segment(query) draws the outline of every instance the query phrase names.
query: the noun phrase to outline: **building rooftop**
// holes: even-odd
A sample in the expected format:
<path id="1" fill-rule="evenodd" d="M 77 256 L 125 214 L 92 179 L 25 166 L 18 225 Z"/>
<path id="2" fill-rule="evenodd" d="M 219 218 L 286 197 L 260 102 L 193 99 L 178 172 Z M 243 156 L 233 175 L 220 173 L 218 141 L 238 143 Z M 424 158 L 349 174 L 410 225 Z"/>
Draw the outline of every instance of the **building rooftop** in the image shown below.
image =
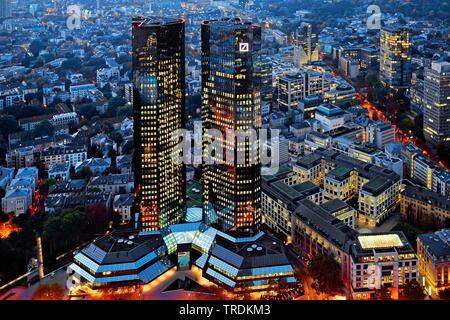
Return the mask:
<path id="1" fill-rule="evenodd" d="M 379 234 L 375 235 L 361 235 L 357 237 L 359 244 L 362 249 L 375 249 L 386 248 L 399 247 L 403 247 L 404 245 L 400 238 L 398 234 Z"/>
<path id="2" fill-rule="evenodd" d="M 432 256 L 434 260 L 443 260 L 450 261 L 450 229 L 443 229 L 433 233 L 421 234 L 418 237 L 424 246 L 426 251 Z"/>
<path id="3" fill-rule="evenodd" d="M 389 187 L 392 185 L 392 181 L 387 179 L 386 178 L 381 176 L 376 177 L 365 184 L 363 185 L 362 190 L 364 190 L 373 194 L 373 195 L 377 195 L 383 192 Z"/>
<path id="4" fill-rule="evenodd" d="M 340 108 L 331 104 L 322 104 L 316 108 L 315 112 L 323 115 L 327 117 L 340 116 L 344 114 L 344 111 Z"/>
<path id="5" fill-rule="evenodd" d="M 330 176 L 339 180 L 345 179 L 345 178 L 349 177 L 352 170 L 352 168 L 347 167 L 343 165 L 338 165 L 337 167 L 328 173 L 328 176 Z"/>
<path id="6" fill-rule="evenodd" d="M 131 206 L 133 203 L 134 199 L 134 195 L 131 193 L 127 194 L 120 194 L 115 196 L 114 198 L 113 205 L 114 207 L 125 206 Z"/>
<path id="7" fill-rule="evenodd" d="M 397 252 L 399 254 L 416 254 L 413 248 L 405 236 L 402 231 L 393 231 L 385 233 L 380 233 L 362 234 L 358 235 L 356 240 L 352 243 L 352 256 L 357 257 L 371 256 L 379 254 L 384 254 L 393 252 Z"/>
<path id="8" fill-rule="evenodd" d="M 316 189 L 319 187 L 315 185 L 315 184 L 310 181 L 306 181 L 306 182 L 298 184 L 292 186 L 292 188 L 298 192 L 302 193 L 309 190 Z"/>
<path id="9" fill-rule="evenodd" d="M 320 205 L 323 209 L 325 209 L 328 213 L 333 214 L 333 213 L 341 210 L 347 208 L 353 209 L 352 207 L 345 202 L 337 198 L 328 201 Z"/>
<path id="10" fill-rule="evenodd" d="M 321 158 L 318 154 L 314 153 L 313 153 L 300 158 L 295 164 L 305 168 L 310 168 L 316 165 L 317 165 Z"/>
<path id="11" fill-rule="evenodd" d="M 355 238 L 358 232 L 348 226 L 342 221 L 333 216 L 320 206 L 317 205 L 309 200 L 306 199 L 299 201 L 298 206 L 294 214 L 301 220 L 312 228 L 313 228 L 323 236 L 343 250 L 348 252 L 349 248 L 349 241 Z"/>
<path id="12" fill-rule="evenodd" d="M 417 199 L 418 201 L 425 202 L 435 207 L 442 208 L 440 209 L 450 210 L 450 197 L 446 196 L 442 196 L 442 195 L 435 192 L 429 190 L 423 187 L 417 186 L 405 185 L 405 189 L 403 190 L 401 194 L 406 197 L 411 198 Z"/>
<path id="13" fill-rule="evenodd" d="M 88 256 L 96 262 L 100 264 L 105 264 L 133 262 L 150 253 L 164 244 L 163 237 L 159 234 L 138 236 L 135 230 L 125 229 L 127 230 L 116 230 L 105 236 L 95 241 L 82 250 L 82 253 Z"/>

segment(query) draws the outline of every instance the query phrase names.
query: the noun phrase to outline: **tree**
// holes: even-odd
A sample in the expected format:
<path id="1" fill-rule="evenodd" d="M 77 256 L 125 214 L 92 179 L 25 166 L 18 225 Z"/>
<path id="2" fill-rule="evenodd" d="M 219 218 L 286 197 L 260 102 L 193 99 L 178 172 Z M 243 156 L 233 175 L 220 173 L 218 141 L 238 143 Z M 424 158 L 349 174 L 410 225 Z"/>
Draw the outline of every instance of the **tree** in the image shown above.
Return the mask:
<path id="1" fill-rule="evenodd" d="M 127 102 L 127 100 L 125 98 L 121 97 L 113 97 L 115 98 L 111 98 L 108 102 L 108 107 L 113 108 L 116 110 L 119 106 L 120 107 L 124 106 Z"/>
<path id="2" fill-rule="evenodd" d="M 288 126 L 292 124 L 293 122 L 294 124 L 295 117 L 293 112 L 289 112 L 286 117 L 285 125 Z"/>
<path id="3" fill-rule="evenodd" d="M 91 119 L 95 116 L 98 115 L 98 111 L 96 110 L 96 106 L 93 104 L 86 104 L 81 106 L 80 106 L 77 111 L 80 116 L 82 116 L 87 119 Z"/>
<path id="4" fill-rule="evenodd" d="M 123 106 L 119 106 L 117 109 L 117 115 L 120 116 L 124 116 L 129 117 L 133 116 L 133 109 L 131 104 L 127 104 Z"/>
<path id="5" fill-rule="evenodd" d="M 340 275 L 340 267 L 338 263 L 331 256 L 322 254 L 317 254 L 311 261 L 308 267 L 308 270 L 311 276 L 314 278 L 316 290 L 321 293 L 332 294 L 340 293 L 342 289 L 343 284 Z"/>
<path id="6" fill-rule="evenodd" d="M 440 291 L 439 295 L 441 299 L 446 300 L 450 300 L 450 288 L 446 288 L 448 289 L 445 289 L 441 291 Z"/>
<path id="7" fill-rule="evenodd" d="M 378 82 L 378 76 L 377 72 L 373 70 L 369 70 L 366 75 L 364 80 L 365 80 L 366 83 L 372 86 Z"/>
<path id="8" fill-rule="evenodd" d="M 391 296 L 389 290 L 389 289 L 384 286 L 382 286 L 381 289 L 377 290 L 376 293 L 376 299 L 379 300 L 391 300 Z"/>
<path id="9" fill-rule="evenodd" d="M 65 292 L 62 286 L 57 283 L 53 283 L 51 284 L 44 284 L 40 285 L 34 293 L 32 297 L 32 300 L 61 300 L 64 298 Z"/>
<path id="10" fill-rule="evenodd" d="M 423 300 L 425 297 L 423 290 L 420 285 L 416 280 L 412 280 L 405 284 L 403 290 L 403 296 L 408 300 Z"/>
<path id="11" fill-rule="evenodd" d="M 65 209 L 57 215 L 50 215 L 45 218 L 42 229 L 42 236 L 45 248 L 48 250 L 50 257 L 55 257 L 59 252 L 59 254 L 68 250 L 79 243 L 82 235 L 86 229 L 86 217 L 85 213 L 77 209 Z"/>
<path id="12" fill-rule="evenodd" d="M 49 136 L 53 136 L 54 131 L 54 127 L 53 126 L 48 120 L 44 120 L 37 124 L 34 129 L 33 132 L 34 137 Z"/>
<path id="13" fill-rule="evenodd" d="M 38 56 L 40 51 L 45 48 L 45 47 L 40 40 L 36 39 L 31 42 L 29 49 L 31 53 L 32 53 L 34 57 L 36 57 Z"/>
<path id="14" fill-rule="evenodd" d="M 48 193 L 49 189 L 50 186 L 55 184 L 55 182 L 56 182 L 54 178 L 47 178 L 43 183 L 39 185 L 39 191 L 46 194 Z"/>
<path id="15" fill-rule="evenodd" d="M 7 139 L 9 134 L 20 130 L 20 128 L 17 121 L 11 116 L 7 115 L 3 115 L 1 116 L 0 117 L 0 131 L 4 138 Z"/>
<path id="16" fill-rule="evenodd" d="M 88 167 L 84 167 L 79 171 L 75 174 L 76 179 L 85 179 L 89 180 L 93 175 L 93 174 L 90 168 Z"/>
<path id="17" fill-rule="evenodd" d="M 108 228 L 111 217 L 109 212 L 104 203 L 96 203 L 89 206 L 86 210 L 86 216 L 87 222 L 88 232 L 92 234 L 103 234 Z"/>
<path id="18" fill-rule="evenodd" d="M 70 69 L 73 70 L 80 70 L 82 65 L 81 62 L 81 60 L 77 58 L 74 58 L 66 60 L 61 64 L 61 69 L 66 70 Z"/>
<path id="19" fill-rule="evenodd" d="M 116 131 L 114 131 L 110 133 L 110 138 L 119 145 L 123 142 L 123 138 L 121 134 Z"/>

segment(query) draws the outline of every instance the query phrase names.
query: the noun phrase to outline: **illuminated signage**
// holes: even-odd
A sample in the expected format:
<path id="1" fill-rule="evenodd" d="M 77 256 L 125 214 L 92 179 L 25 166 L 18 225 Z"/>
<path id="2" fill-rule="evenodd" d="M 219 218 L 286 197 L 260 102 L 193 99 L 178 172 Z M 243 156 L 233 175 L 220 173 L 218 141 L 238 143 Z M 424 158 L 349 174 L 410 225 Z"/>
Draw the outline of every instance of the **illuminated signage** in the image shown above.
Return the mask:
<path id="1" fill-rule="evenodd" d="M 248 52 L 249 50 L 249 44 L 247 43 L 239 43 L 239 51 L 242 52 Z"/>

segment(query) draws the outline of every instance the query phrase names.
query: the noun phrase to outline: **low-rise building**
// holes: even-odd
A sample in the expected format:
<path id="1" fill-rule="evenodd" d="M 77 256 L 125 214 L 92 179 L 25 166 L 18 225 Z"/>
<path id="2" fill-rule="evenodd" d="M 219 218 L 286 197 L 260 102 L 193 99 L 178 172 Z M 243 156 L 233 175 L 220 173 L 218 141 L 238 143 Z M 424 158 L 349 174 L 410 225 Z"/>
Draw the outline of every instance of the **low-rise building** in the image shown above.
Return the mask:
<path id="1" fill-rule="evenodd" d="M 369 125 L 366 129 L 367 133 L 367 141 L 375 146 L 382 151 L 387 144 L 395 141 L 395 131 L 394 127 L 390 124 L 382 121 L 377 121 L 379 122 L 374 122 Z"/>
<path id="2" fill-rule="evenodd" d="M 420 183 L 428 189 L 435 192 L 439 193 L 445 196 L 450 194 L 450 172 L 424 156 L 420 154 L 414 154 L 412 159 L 411 168 L 411 177 L 415 180 Z"/>
<path id="3" fill-rule="evenodd" d="M 6 159 L 7 167 L 10 167 L 16 169 L 33 166 L 35 163 L 35 159 L 34 152 L 35 148 L 33 146 L 30 146 L 26 147 L 22 147 L 8 151 L 6 155 Z"/>
<path id="4" fill-rule="evenodd" d="M 297 202 L 303 199 L 308 199 L 318 204 L 323 203 L 323 191 L 317 186 L 309 181 L 298 184 L 290 184 L 286 180 L 287 175 L 279 175 L 275 177 L 263 176 L 261 202 L 261 206 L 264 224 L 274 231 L 287 242 L 290 242 L 291 234 L 291 216 L 297 206 Z"/>
<path id="5" fill-rule="evenodd" d="M 356 228 L 357 214 L 356 210 L 345 202 L 339 199 L 333 199 L 321 204 L 321 208 L 325 210 L 331 215 L 344 222 L 345 224 L 354 229 Z"/>
<path id="6" fill-rule="evenodd" d="M 314 153 L 307 155 L 300 159 L 294 164 L 293 169 L 297 176 L 299 182 L 310 181 L 324 188 L 324 194 L 327 199 L 332 199 L 337 198 L 348 199 L 358 195 L 358 209 L 360 213 L 360 221 L 369 225 L 369 227 L 373 227 L 387 217 L 396 207 L 401 198 L 399 197 L 401 182 L 400 177 L 390 170 L 385 168 L 366 163 L 343 154 L 337 151 L 333 150 L 319 148 Z"/>
<path id="7" fill-rule="evenodd" d="M 132 210 L 134 198 L 134 196 L 131 192 L 127 194 L 120 194 L 115 196 L 113 202 L 113 212 L 119 216 L 122 223 L 128 223 L 131 219 Z"/>
<path id="8" fill-rule="evenodd" d="M 35 186 L 37 185 L 38 177 L 38 171 L 37 167 L 27 167 L 25 168 L 20 168 L 17 172 L 15 176 L 15 179 L 28 178 L 33 180 L 34 187 Z"/>
<path id="9" fill-rule="evenodd" d="M 359 196 L 358 201 L 360 214 L 359 219 L 370 226 L 375 226 L 384 220 L 395 210 L 400 199 L 401 182 L 398 176 L 394 174 L 393 179 L 387 179 L 384 177 L 376 177 L 363 185 L 363 186 L 359 191 Z"/>
<path id="10" fill-rule="evenodd" d="M 346 223 L 331 215 L 324 209 L 305 198 L 299 202 L 295 211 L 292 215 L 292 224 L 291 233 L 293 250 L 298 254 L 309 260 L 313 259 L 318 254 L 325 254 L 333 257 L 340 266 L 340 276 L 346 286 L 349 287 L 351 282 L 350 256 L 349 254 L 351 242 L 357 234 L 355 230 L 349 227 Z"/>
<path id="11" fill-rule="evenodd" d="M 111 210 L 112 200 L 111 193 L 105 192 L 88 192 L 52 194 L 47 197 L 45 201 L 45 213 L 55 213 L 67 208 L 83 207 L 86 208 L 94 204 L 102 203 L 106 206 L 107 210 Z"/>
<path id="12" fill-rule="evenodd" d="M 6 188 L 9 184 L 13 178 L 14 174 L 14 169 L 12 168 L 0 167 L 0 188 L 4 190 L 6 190 Z"/>
<path id="13" fill-rule="evenodd" d="M 29 189 L 22 189 L 18 188 L 20 189 L 15 189 L 7 191 L 5 195 L 2 199 L 2 211 L 7 214 L 12 213 L 17 216 L 21 215 L 26 213 L 32 202 L 32 197 L 31 193 Z"/>
<path id="14" fill-rule="evenodd" d="M 345 124 L 345 112 L 340 108 L 336 106 L 329 104 L 323 104 L 315 109 L 315 119 L 320 122 L 320 126 L 323 132 L 329 132 L 337 129 L 341 127 Z"/>
<path id="15" fill-rule="evenodd" d="M 109 192 L 115 194 L 132 193 L 134 186 L 134 175 L 126 174 L 110 174 L 106 176 L 98 176 L 92 177 L 90 181 L 87 186 L 88 190 L 95 189 L 104 192 Z"/>
<path id="16" fill-rule="evenodd" d="M 49 167 L 56 164 L 67 163 L 72 166 L 74 166 L 79 163 L 87 159 L 87 146 L 80 144 L 68 144 L 64 145 L 52 147 L 40 152 L 39 158 L 39 162 L 41 169 L 45 171 L 49 169 Z"/>
<path id="17" fill-rule="evenodd" d="M 339 165 L 332 170 L 325 176 L 323 185 L 324 187 L 324 195 L 326 199 L 335 199 L 348 200 L 356 195 L 358 191 L 358 173 L 352 168 L 343 165 Z"/>
<path id="18" fill-rule="evenodd" d="M 413 280 L 417 281 L 419 272 L 418 264 L 418 260 L 414 250 L 402 232 L 391 232 L 387 233 L 359 234 L 350 246 L 351 258 L 351 284 L 352 294 L 354 299 L 363 300 L 373 299 L 376 295 L 376 291 L 384 287 L 389 290 L 391 298 L 398 299 L 399 295 L 399 291 L 404 285 Z"/>
<path id="19" fill-rule="evenodd" d="M 441 291 L 450 288 L 450 229 L 443 229 L 433 233 L 420 234 L 417 239 L 417 250 L 420 278 L 420 284 L 424 287 L 426 292 L 433 297 L 437 297 Z"/>
<path id="20" fill-rule="evenodd" d="M 89 168 L 91 172 L 95 175 L 99 175 L 106 171 L 110 166 L 111 164 L 111 159 L 109 158 L 90 158 L 76 164 L 75 167 L 75 172 L 79 172 L 84 168 Z"/>
<path id="21" fill-rule="evenodd" d="M 75 255 L 74 262 L 69 266 L 70 282 L 76 285 L 86 285 L 94 289 L 99 287 L 119 284 L 124 281 L 128 283 L 145 284 L 150 282 L 175 267 L 182 272 L 193 268 L 200 271 L 203 277 L 235 293 L 267 290 L 272 281 L 281 279 L 288 285 L 295 285 L 297 281 L 294 276 L 294 271 L 287 258 L 283 245 L 280 241 L 261 232 L 252 237 L 244 238 L 235 238 L 202 223 L 185 223 L 172 225 L 164 229 L 148 233 L 138 233 L 134 230 L 116 230 L 94 241 Z"/>
<path id="22" fill-rule="evenodd" d="M 70 179 L 70 164 L 68 163 L 58 163 L 50 165 L 50 166 L 48 170 L 48 176 L 49 178 L 53 178 L 58 181 L 59 180 L 66 180 Z"/>
<path id="23" fill-rule="evenodd" d="M 419 226 L 437 226 L 443 228 L 450 228 L 450 197 L 439 194 L 419 186 L 415 186 L 405 185 L 404 189 L 401 193 L 400 198 L 400 212 L 403 218 L 410 223 Z"/>
<path id="24" fill-rule="evenodd" d="M 305 151 L 310 152 L 308 153 L 313 152 L 318 149 L 322 148 L 326 149 L 331 147 L 332 139 L 332 137 L 326 134 L 321 133 L 319 132 L 313 131 L 311 132 L 306 134 L 305 141 Z"/>
<path id="25" fill-rule="evenodd" d="M 118 171 L 122 174 L 130 174 L 133 172 L 133 168 L 132 155 L 128 154 L 125 155 L 117 156 L 116 161 L 116 167 Z"/>

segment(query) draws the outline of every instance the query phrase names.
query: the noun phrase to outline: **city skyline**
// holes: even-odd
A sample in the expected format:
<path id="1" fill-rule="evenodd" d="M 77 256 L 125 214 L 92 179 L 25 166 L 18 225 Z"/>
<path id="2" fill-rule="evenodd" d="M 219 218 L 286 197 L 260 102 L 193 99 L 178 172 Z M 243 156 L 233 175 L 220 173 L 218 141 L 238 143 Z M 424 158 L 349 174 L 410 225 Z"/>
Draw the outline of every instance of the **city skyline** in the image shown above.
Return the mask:
<path id="1" fill-rule="evenodd" d="M 112 1 L 72 4 L 55 1 L 2 1 L 0 5 L 0 300 L 196 300 L 207 306 L 210 300 L 242 300 L 239 305 L 258 299 L 268 306 L 279 300 L 353 300 L 448 300 L 450 296 L 450 106 L 450 19 L 444 8 L 435 12 L 436 1 L 385 1 L 375 5 L 350 0 L 279 3 L 271 0 L 189 1 Z M 176 302 L 170 312 L 201 314 L 199 309 L 179 308 Z"/>

